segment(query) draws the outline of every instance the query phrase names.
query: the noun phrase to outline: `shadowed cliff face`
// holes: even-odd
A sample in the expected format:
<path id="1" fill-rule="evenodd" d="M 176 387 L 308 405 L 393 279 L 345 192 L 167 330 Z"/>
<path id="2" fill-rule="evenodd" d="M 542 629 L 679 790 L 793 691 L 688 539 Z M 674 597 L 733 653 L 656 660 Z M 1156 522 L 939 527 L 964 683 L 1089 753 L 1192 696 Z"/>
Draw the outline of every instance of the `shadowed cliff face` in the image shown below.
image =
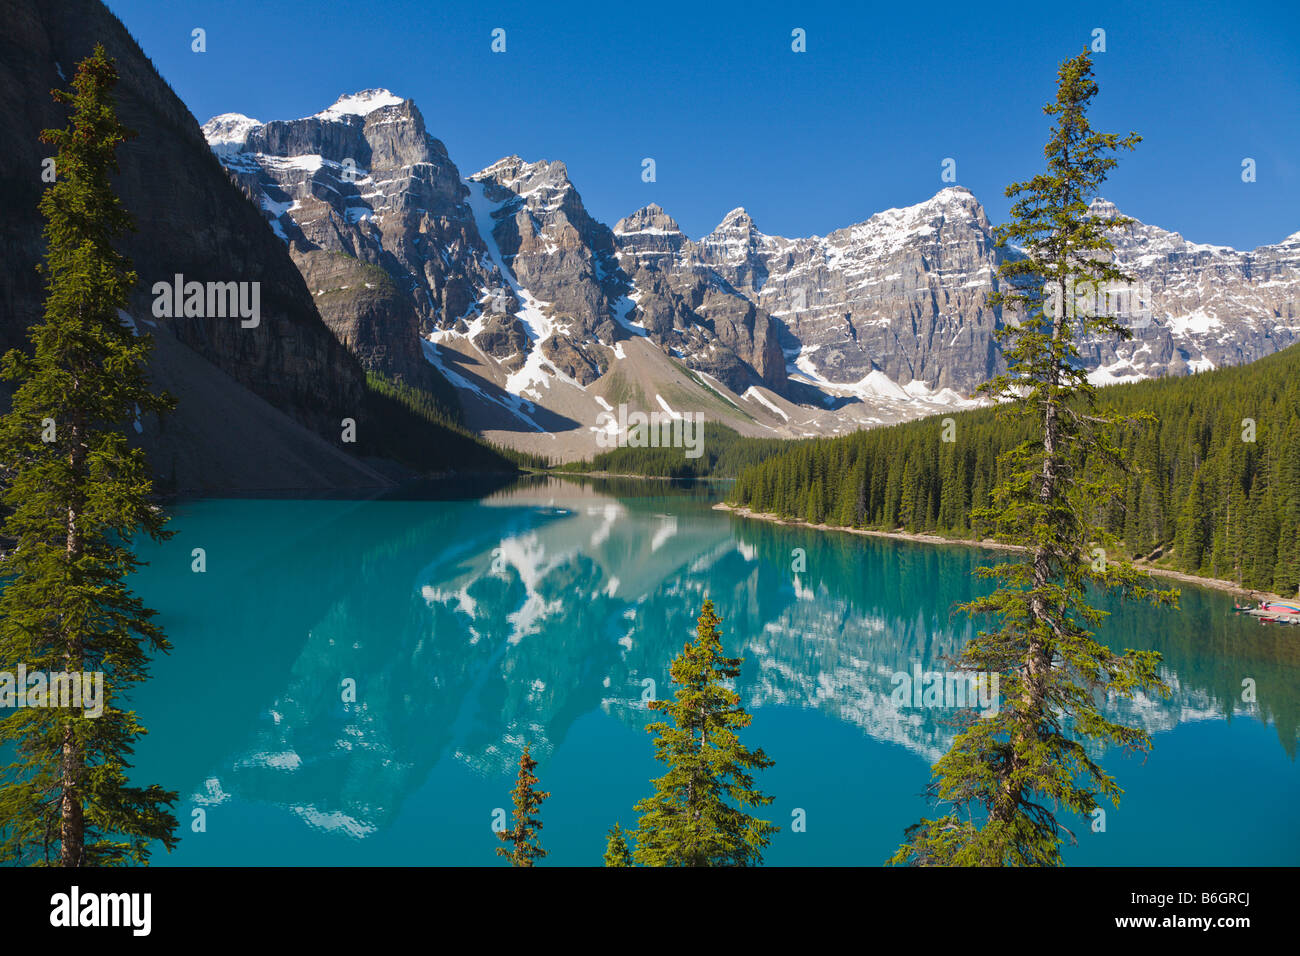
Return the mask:
<path id="1" fill-rule="evenodd" d="M 5 266 L 0 275 L 0 347 L 24 345 L 27 327 L 41 315 L 43 290 L 35 269 L 43 253 L 42 222 L 36 206 L 42 191 L 42 160 L 52 149 L 37 140 L 41 129 L 66 125 L 67 112 L 48 95 L 51 87 L 67 87 L 77 63 L 102 41 L 121 75 L 115 94 L 121 120 L 140 135 L 119 149 L 121 172 L 115 187 L 138 226 L 119 246 L 132 260 L 139 279 L 130 311 L 155 336 L 173 336 L 185 349 L 160 349 L 155 377 L 161 383 L 203 375 L 212 387 L 196 390 L 172 417 L 170 433 L 147 421 L 141 440 L 152 454 L 179 469 L 178 482 L 195 486 L 208 466 L 225 468 L 237 484 L 257 486 L 257 470 L 276 471 L 251 460 L 238 469 L 229 462 L 203 461 L 204 449 L 177 446 L 178 438 L 219 421 L 224 431 L 279 429 L 266 435 L 266 449 L 274 456 L 278 433 L 298 443 L 302 459 L 285 480 L 311 483 L 313 455 L 337 463 L 340 418 L 359 413 L 365 385 L 362 369 L 321 320 L 299 272 L 257 208 L 244 197 L 209 150 L 198 125 L 119 22 L 101 3 L 86 0 L 46 3 L 35 0 L 0 0 L 0 128 L 5 147 L 0 153 L 0 202 L 6 212 L 0 224 L 0 252 Z M 172 281 L 178 273 L 187 281 L 260 283 L 260 323 L 245 329 L 237 317 L 152 318 L 153 284 Z M 259 421 L 227 421 L 218 416 L 233 394 L 245 389 L 288 417 L 269 426 L 271 415 L 255 401 L 238 403 L 260 409 Z M 316 437 L 293 435 L 296 422 Z"/>

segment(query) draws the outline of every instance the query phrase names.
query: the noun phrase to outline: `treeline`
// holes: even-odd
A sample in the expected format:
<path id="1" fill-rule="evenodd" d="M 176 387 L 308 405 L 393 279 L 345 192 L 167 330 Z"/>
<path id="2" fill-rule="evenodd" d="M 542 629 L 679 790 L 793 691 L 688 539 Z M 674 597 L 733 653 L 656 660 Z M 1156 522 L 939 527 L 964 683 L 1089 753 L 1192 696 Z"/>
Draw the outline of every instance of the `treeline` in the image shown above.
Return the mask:
<path id="1" fill-rule="evenodd" d="M 621 447 L 600 453 L 585 461 L 572 462 L 557 466 L 556 471 L 599 473 L 685 479 L 711 477 L 734 477 L 745 469 L 783 452 L 801 443 L 790 439 L 745 437 L 721 423 L 705 421 L 702 426 L 704 432 L 700 457 L 687 458 L 682 447 Z"/>
<path id="2" fill-rule="evenodd" d="M 420 471 L 455 472 L 512 472 L 525 468 L 545 468 L 549 462 L 543 457 L 489 443 L 462 425 L 460 408 L 454 393 L 440 396 L 374 372 L 367 372 L 367 422 L 359 432 L 365 454 L 393 459 Z"/>
<path id="3" fill-rule="evenodd" d="M 1190 573 L 1236 581 L 1242 585 L 1289 595 L 1300 589 L 1300 345 L 1253 363 L 1183 378 L 1147 381 L 1099 390 L 1098 403 L 1122 414 L 1147 409 L 1158 422 L 1129 430 L 1123 440 L 1124 459 L 1133 466 L 1125 481 L 1124 502 L 1105 509 L 1103 525 L 1121 540 L 1126 554 Z M 962 538 L 982 538 L 986 531 L 972 520 L 972 511 L 988 505 L 990 490 L 1003 478 L 998 455 L 1031 436 L 1028 426 L 1011 425 L 991 407 L 849 435 L 804 442 L 741 472 L 730 498 L 731 503 L 777 516 L 844 527 L 931 533 Z"/>

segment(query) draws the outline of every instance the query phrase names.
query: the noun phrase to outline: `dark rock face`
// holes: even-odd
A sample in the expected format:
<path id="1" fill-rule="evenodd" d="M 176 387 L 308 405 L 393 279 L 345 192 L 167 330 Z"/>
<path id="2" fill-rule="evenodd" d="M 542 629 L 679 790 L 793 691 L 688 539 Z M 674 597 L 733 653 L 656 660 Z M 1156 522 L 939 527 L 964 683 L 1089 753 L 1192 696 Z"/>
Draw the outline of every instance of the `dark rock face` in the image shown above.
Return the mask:
<path id="1" fill-rule="evenodd" d="M 505 312 L 488 314 L 483 323 L 482 329 L 475 339 L 476 344 L 486 352 L 511 367 L 521 364 L 524 356 L 529 347 L 528 337 L 522 325 L 516 316 Z"/>
<path id="2" fill-rule="evenodd" d="M 260 282 L 260 324 L 244 329 L 238 318 L 159 318 L 159 334 L 169 334 L 243 386 L 318 434 L 337 440 L 339 419 L 359 410 L 365 383 L 360 366 L 323 323 L 298 271 L 256 207 L 247 201 L 213 156 L 196 122 L 110 11 L 94 0 L 71 0 L 54 5 L 27 0 L 0 0 L 4 29 L 0 38 L 0 125 L 4 130 L 0 167 L 5 215 L 0 223 L 0 250 L 6 265 L 0 276 L 0 346 L 24 344 L 26 328 L 40 315 L 43 291 L 34 268 L 43 254 L 42 223 L 36 206 L 42 189 L 41 162 L 51 149 L 37 140 L 40 129 L 66 124 L 66 110 L 48 95 L 52 86 L 66 87 L 78 62 L 100 41 L 115 59 L 121 78 L 115 92 L 121 120 L 140 135 L 120 148 L 121 173 L 115 186 L 140 230 L 123 238 L 121 249 L 132 258 L 139 280 L 131 311 L 138 318 L 152 319 L 153 284 L 181 274 L 187 282 Z M 202 409 L 191 407 L 176 415 L 203 415 Z"/>
<path id="3" fill-rule="evenodd" d="M 313 295 L 319 313 L 336 338 L 355 355 L 365 368 L 379 371 L 417 387 L 429 388 L 436 373 L 422 355 L 418 320 L 410 302 L 384 270 L 343 254 L 318 249 L 303 251 L 293 249 L 291 255 Z"/>

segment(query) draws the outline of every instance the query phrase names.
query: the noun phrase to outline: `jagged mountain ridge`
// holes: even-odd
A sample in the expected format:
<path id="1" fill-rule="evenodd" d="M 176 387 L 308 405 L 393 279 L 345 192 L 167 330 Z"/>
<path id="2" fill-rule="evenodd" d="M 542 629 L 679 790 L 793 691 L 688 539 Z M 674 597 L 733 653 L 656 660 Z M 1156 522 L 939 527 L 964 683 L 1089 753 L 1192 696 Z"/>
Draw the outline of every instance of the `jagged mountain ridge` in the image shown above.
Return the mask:
<path id="1" fill-rule="evenodd" d="M 794 436 L 837 432 L 910 418 L 966 404 L 973 388 L 1003 367 L 995 336 L 1001 315 L 987 304 L 1003 255 L 979 200 L 963 187 L 948 187 L 922 203 L 884 211 L 820 238 L 766 236 L 742 207 L 730 212 L 710 234 L 691 241 L 662 207 L 648 205 L 608 227 L 589 215 L 563 163 L 509 157 L 463 178 L 412 102 L 382 89 L 348 95 L 312 118 L 263 124 L 235 113 L 216 117 L 204 127 L 215 152 L 276 222 L 331 328 L 370 366 L 412 380 L 433 366 L 458 388 L 470 423 L 495 439 L 568 458 L 593 452 L 593 419 L 617 399 L 654 411 L 706 410 L 744 433 Z M 1252 360 L 1297 340 L 1300 235 L 1250 252 L 1194 244 L 1159 228 L 1134 223 L 1117 240 L 1117 260 L 1141 282 L 1150 316 L 1130 342 L 1085 342 L 1080 350 L 1098 382 L 1184 373 Z M 363 312 L 343 295 L 334 309 L 321 298 L 365 281 L 337 265 L 341 254 L 386 271 L 404 302 Z M 317 260 L 328 262 L 333 284 L 313 280 L 324 270 Z M 1115 207 L 1098 199 L 1099 214 Z"/>

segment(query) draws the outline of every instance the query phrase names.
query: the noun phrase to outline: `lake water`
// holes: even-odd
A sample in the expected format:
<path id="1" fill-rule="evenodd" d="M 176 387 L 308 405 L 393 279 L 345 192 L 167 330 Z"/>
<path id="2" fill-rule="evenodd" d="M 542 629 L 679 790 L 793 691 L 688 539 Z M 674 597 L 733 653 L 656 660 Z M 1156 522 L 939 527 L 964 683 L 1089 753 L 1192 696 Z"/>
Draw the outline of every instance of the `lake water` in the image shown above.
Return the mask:
<path id="1" fill-rule="evenodd" d="M 528 481 L 477 500 L 421 500 L 418 494 L 376 501 L 208 500 L 176 505 L 172 540 L 140 549 L 150 564 L 135 581 L 175 645 L 133 700 L 150 733 L 138 746 L 136 779 L 180 791 L 181 845 L 155 865 L 498 864 L 492 812 L 507 809 L 521 745 L 531 743 L 544 789 L 544 864 L 599 864 L 610 824 L 636 825 L 631 808 L 657 774 L 642 696 L 646 679 L 667 697 L 669 662 L 690 637 L 704 595 L 716 602 L 728 652 L 746 659 L 737 687 L 754 721 L 741 737 L 777 762 L 758 779 L 775 800 L 766 815 L 782 827 L 765 856 L 769 864 L 879 865 L 897 847 L 904 828 L 929 812 L 920 794 L 952 735 L 951 710 L 899 707 L 891 700 L 894 673 L 934 666 L 972 634 L 972 624 L 951 609 L 983 587 L 970 573 L 989 553 L 774 526 L 711 510 L 721 487 L 672 488 L 662 482 L 580 482 Z M 1065 851 L 1068 864 L 1300 864 L 1300 771 L 1295 763 L 1300 694 L 1300 633 L 1232 616 L 1230 596 L 1185 586 L 1180 611 L 1120 607 L 1101 633 L 1112 646 L 1159 649 L 1173 696 L 1126 705 L 1120 711 L 1152 732 L 1155 747 L 1145 760 L 1112 753 L 1103 760 L 1127 793 L 1098 833 L 1083 818 L 1068 821 L 1080 844 Z M 191 571 L 194 548 L 205 549 L 206 573 Z M 206 812 L 206 832 L 190 832 L 195 808 Z M 1255 703 L 1241 700 L 1246 678 L 1255 681 Z M 797 810 L 807 818 L 804 833 L 789 826 Z M 355 681 L 356 703 L 343 701 L 347 680 Z M 807 570 L 791 571 L 802 548 Z"/>

